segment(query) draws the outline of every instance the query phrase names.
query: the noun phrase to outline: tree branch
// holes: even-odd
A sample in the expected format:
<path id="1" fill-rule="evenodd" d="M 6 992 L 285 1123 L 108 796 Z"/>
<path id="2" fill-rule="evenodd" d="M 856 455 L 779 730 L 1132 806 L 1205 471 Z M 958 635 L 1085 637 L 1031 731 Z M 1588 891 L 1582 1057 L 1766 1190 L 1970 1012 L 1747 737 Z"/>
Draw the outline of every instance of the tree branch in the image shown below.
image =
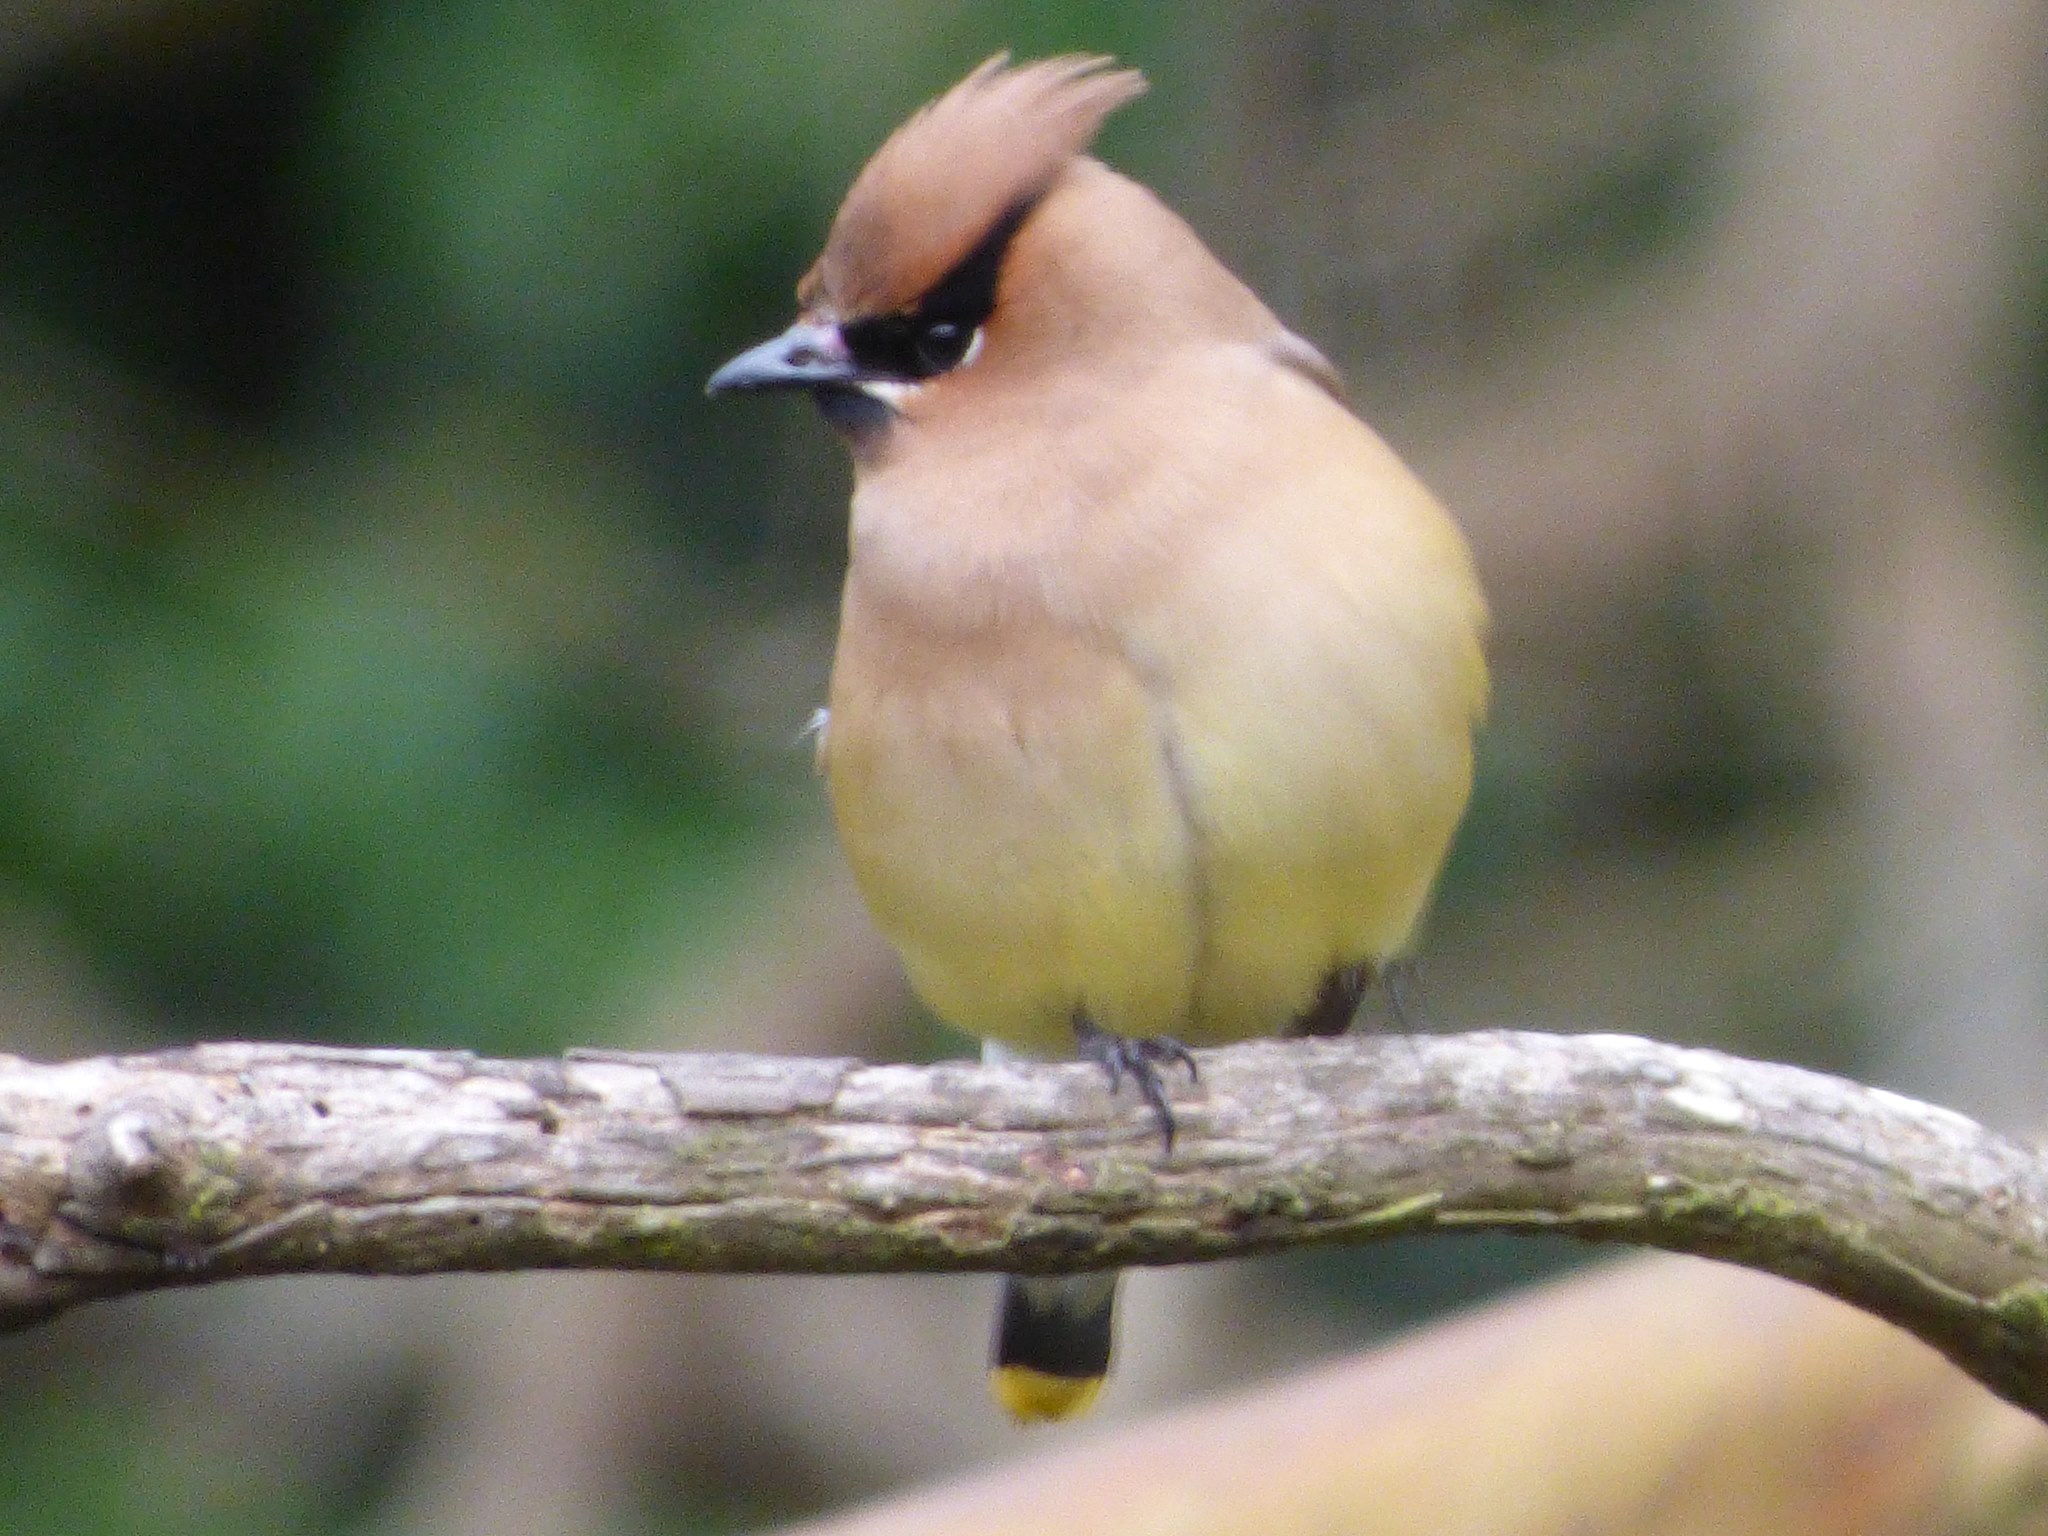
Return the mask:
<path id="1" fill-rule="evenodd" d="M 560 1060 L 493 1061 L 459 1053 L 229 1043 L 47 1066 L 0 1056 L 0 1326 L 21 1326 L 93 1297 L 283 1272 L 391 1274 L 543 1267 L 748 1271 L 1062 1270 L 1177 1262 L 1438 1229 L 1535 1228 L 1723 1258 L 1807 1283 L 1900 1324 L 2014 1403 L 2048 1418 L 2048 1182 L 2037 1154 L 1956 1114 L 1834 1078 L 1626 1037 L 1501 1033 L 1253 1043 L 1202 1054 L 1200 1084 L 1173 1083 L 1180 1133 L 1170 1157 L 1136 1096 L 1111 1097 L 1093 1066 L 870 1066 L 847 1060 L 577 1051 Z"/>

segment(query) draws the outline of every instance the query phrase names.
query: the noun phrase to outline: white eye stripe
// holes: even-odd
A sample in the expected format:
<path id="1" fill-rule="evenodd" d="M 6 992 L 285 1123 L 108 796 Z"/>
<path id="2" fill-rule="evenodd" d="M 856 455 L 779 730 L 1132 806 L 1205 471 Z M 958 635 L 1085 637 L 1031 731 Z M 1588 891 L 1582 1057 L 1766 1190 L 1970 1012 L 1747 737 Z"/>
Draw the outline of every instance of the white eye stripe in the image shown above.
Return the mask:
<path id="1" fill-rule="evenodd" d="M 978 357 L 983 348 L 986 328 L 977 326 L 973 332 L 959 362 L 955 365 L 956 369 L 971 366 Z"/>
<path id="2" fill-rule="evenodd" d="M 892 409 L 899 409 L 918 394 L 924 386 L 918 382 L 873 379 L 861 381 L 856 387 L 863 393 Z"/>

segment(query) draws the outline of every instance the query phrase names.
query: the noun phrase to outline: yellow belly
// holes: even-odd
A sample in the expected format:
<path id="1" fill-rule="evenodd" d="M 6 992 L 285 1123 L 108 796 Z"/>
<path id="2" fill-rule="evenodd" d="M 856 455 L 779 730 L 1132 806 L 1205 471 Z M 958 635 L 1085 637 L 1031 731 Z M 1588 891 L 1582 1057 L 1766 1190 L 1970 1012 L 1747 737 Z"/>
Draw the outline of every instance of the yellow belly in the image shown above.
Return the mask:
<path id="1" fill-rule="evenodd" d="M 1112 1031 L 1209 1044 L 1282 1030 L 1334 967 L 1399 954 L 1414 931 L 1470 783 L 1468 710 L 1418 711 L 1400 696 L 1324 688 L 1311 669 L 1289 679 L 1216 669 L 1203 685 L 1164 695 L 1121 658 L 1051 629 L 923 649 L 850 606 L 835 675 L 825 762 L 833 805 L 850 864 L 880 927 L 900 950 L 915 988 L 941 1019 L 966 1032 L 1040 1054 L 1066 1054 L 1077 1009 Z"/>
<path id="2" fill-rule="evenodd" d="M 907 668 L 899 651 L 881 687 L 856 635 L 841 643 L 825 757 L 835 815 L 851 866 L 879 926 L 900 950 L 915 988 L 941 1018 L 964 1031 L 1048 1055 L 1067 1052 L 1076 1008 L 1120 1034 L 1166 1033 L 1189 1013 L 1197 947 L 1188 831 L 1161 768 L 1151 706 L 1132 678 L 1077 646 L 1014 640 L 994 655 L 963 644 Z"/>
<path id="3" fill-rule="evenodd" d="M 1161 362 L 1113 431 L 1088 416 L 1063 417 L 1058 455 L 1016 455 L 998 435 L 938 477 L 909 449 L 861 466 L 824 764 L 847 856 L 873 912 L 929 1005 L 952 1026 L 1033 1052 L 1066 1053 L 1077 1009 L 1114 1032 L 1209 1043 L 1284 1030 L 1334 968 L 1399 955 L 1411 940 L 1470 787 L 1472 727 L 1484 704 L 1483 600 L 1457 528 L 1385 444 L 1319 389 L 1249 348 L 1217 347 Z M 1131 433 L 1132 422 L 1172 421 L 1191 455 Z"/>

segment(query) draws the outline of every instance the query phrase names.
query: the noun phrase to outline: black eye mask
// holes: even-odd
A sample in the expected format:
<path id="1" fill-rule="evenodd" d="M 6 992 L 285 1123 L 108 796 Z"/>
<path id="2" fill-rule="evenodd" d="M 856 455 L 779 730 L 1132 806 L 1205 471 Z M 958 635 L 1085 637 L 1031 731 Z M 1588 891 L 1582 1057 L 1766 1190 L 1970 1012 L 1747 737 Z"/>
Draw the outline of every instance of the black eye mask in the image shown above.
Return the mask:
<path id="1" fill-rule="evenodd" d="M 966 358 L 976 334 L 994 309 L 998 276 L 1003 256 L 1033 204 L 1023 202 L 1000 217 L 978 244 L 909 311 L 851 321 L 842 326 L 846 343 L 862 373 L 911 383 L 950 371 Z"/>

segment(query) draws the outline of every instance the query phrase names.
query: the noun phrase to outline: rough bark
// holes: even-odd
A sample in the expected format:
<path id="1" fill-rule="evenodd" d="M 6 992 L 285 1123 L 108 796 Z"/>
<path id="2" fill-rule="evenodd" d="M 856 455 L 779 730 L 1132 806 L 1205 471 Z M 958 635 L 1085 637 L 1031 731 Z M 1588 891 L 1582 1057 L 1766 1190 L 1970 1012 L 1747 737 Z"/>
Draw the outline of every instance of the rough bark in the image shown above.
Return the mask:
<path id="1" fill-rule="evenodd" d="M 1169 1155 L 1148 1112 L 1089 1065 L 876 1067 L 849 1060 L 576 1051 L 559 1060 L 488 1060 L 461 1053 L 231 1043 L 50 1065 L 0 1057 L 0 1326 L 20 1326 L 97 1296 L 248 1276 L 321 1272 L 387 1274 L 550 1267 L 747 1271 L 1061 1270 L 1177 1262 L 1431 1230 L 1534 1228 L 1719 1257 L 1804 1282 L 1899 1323 L 2011 1401 L 2048 1418 L 2048 1187 L 2037 1153 L 1948 1111 L 1816 1073 L 1625 1037 L 1492 1034 L 1253 1043 L 1200 1055 L 1200 1083 L 1172 1082 L 1180 1133 Z"/>

